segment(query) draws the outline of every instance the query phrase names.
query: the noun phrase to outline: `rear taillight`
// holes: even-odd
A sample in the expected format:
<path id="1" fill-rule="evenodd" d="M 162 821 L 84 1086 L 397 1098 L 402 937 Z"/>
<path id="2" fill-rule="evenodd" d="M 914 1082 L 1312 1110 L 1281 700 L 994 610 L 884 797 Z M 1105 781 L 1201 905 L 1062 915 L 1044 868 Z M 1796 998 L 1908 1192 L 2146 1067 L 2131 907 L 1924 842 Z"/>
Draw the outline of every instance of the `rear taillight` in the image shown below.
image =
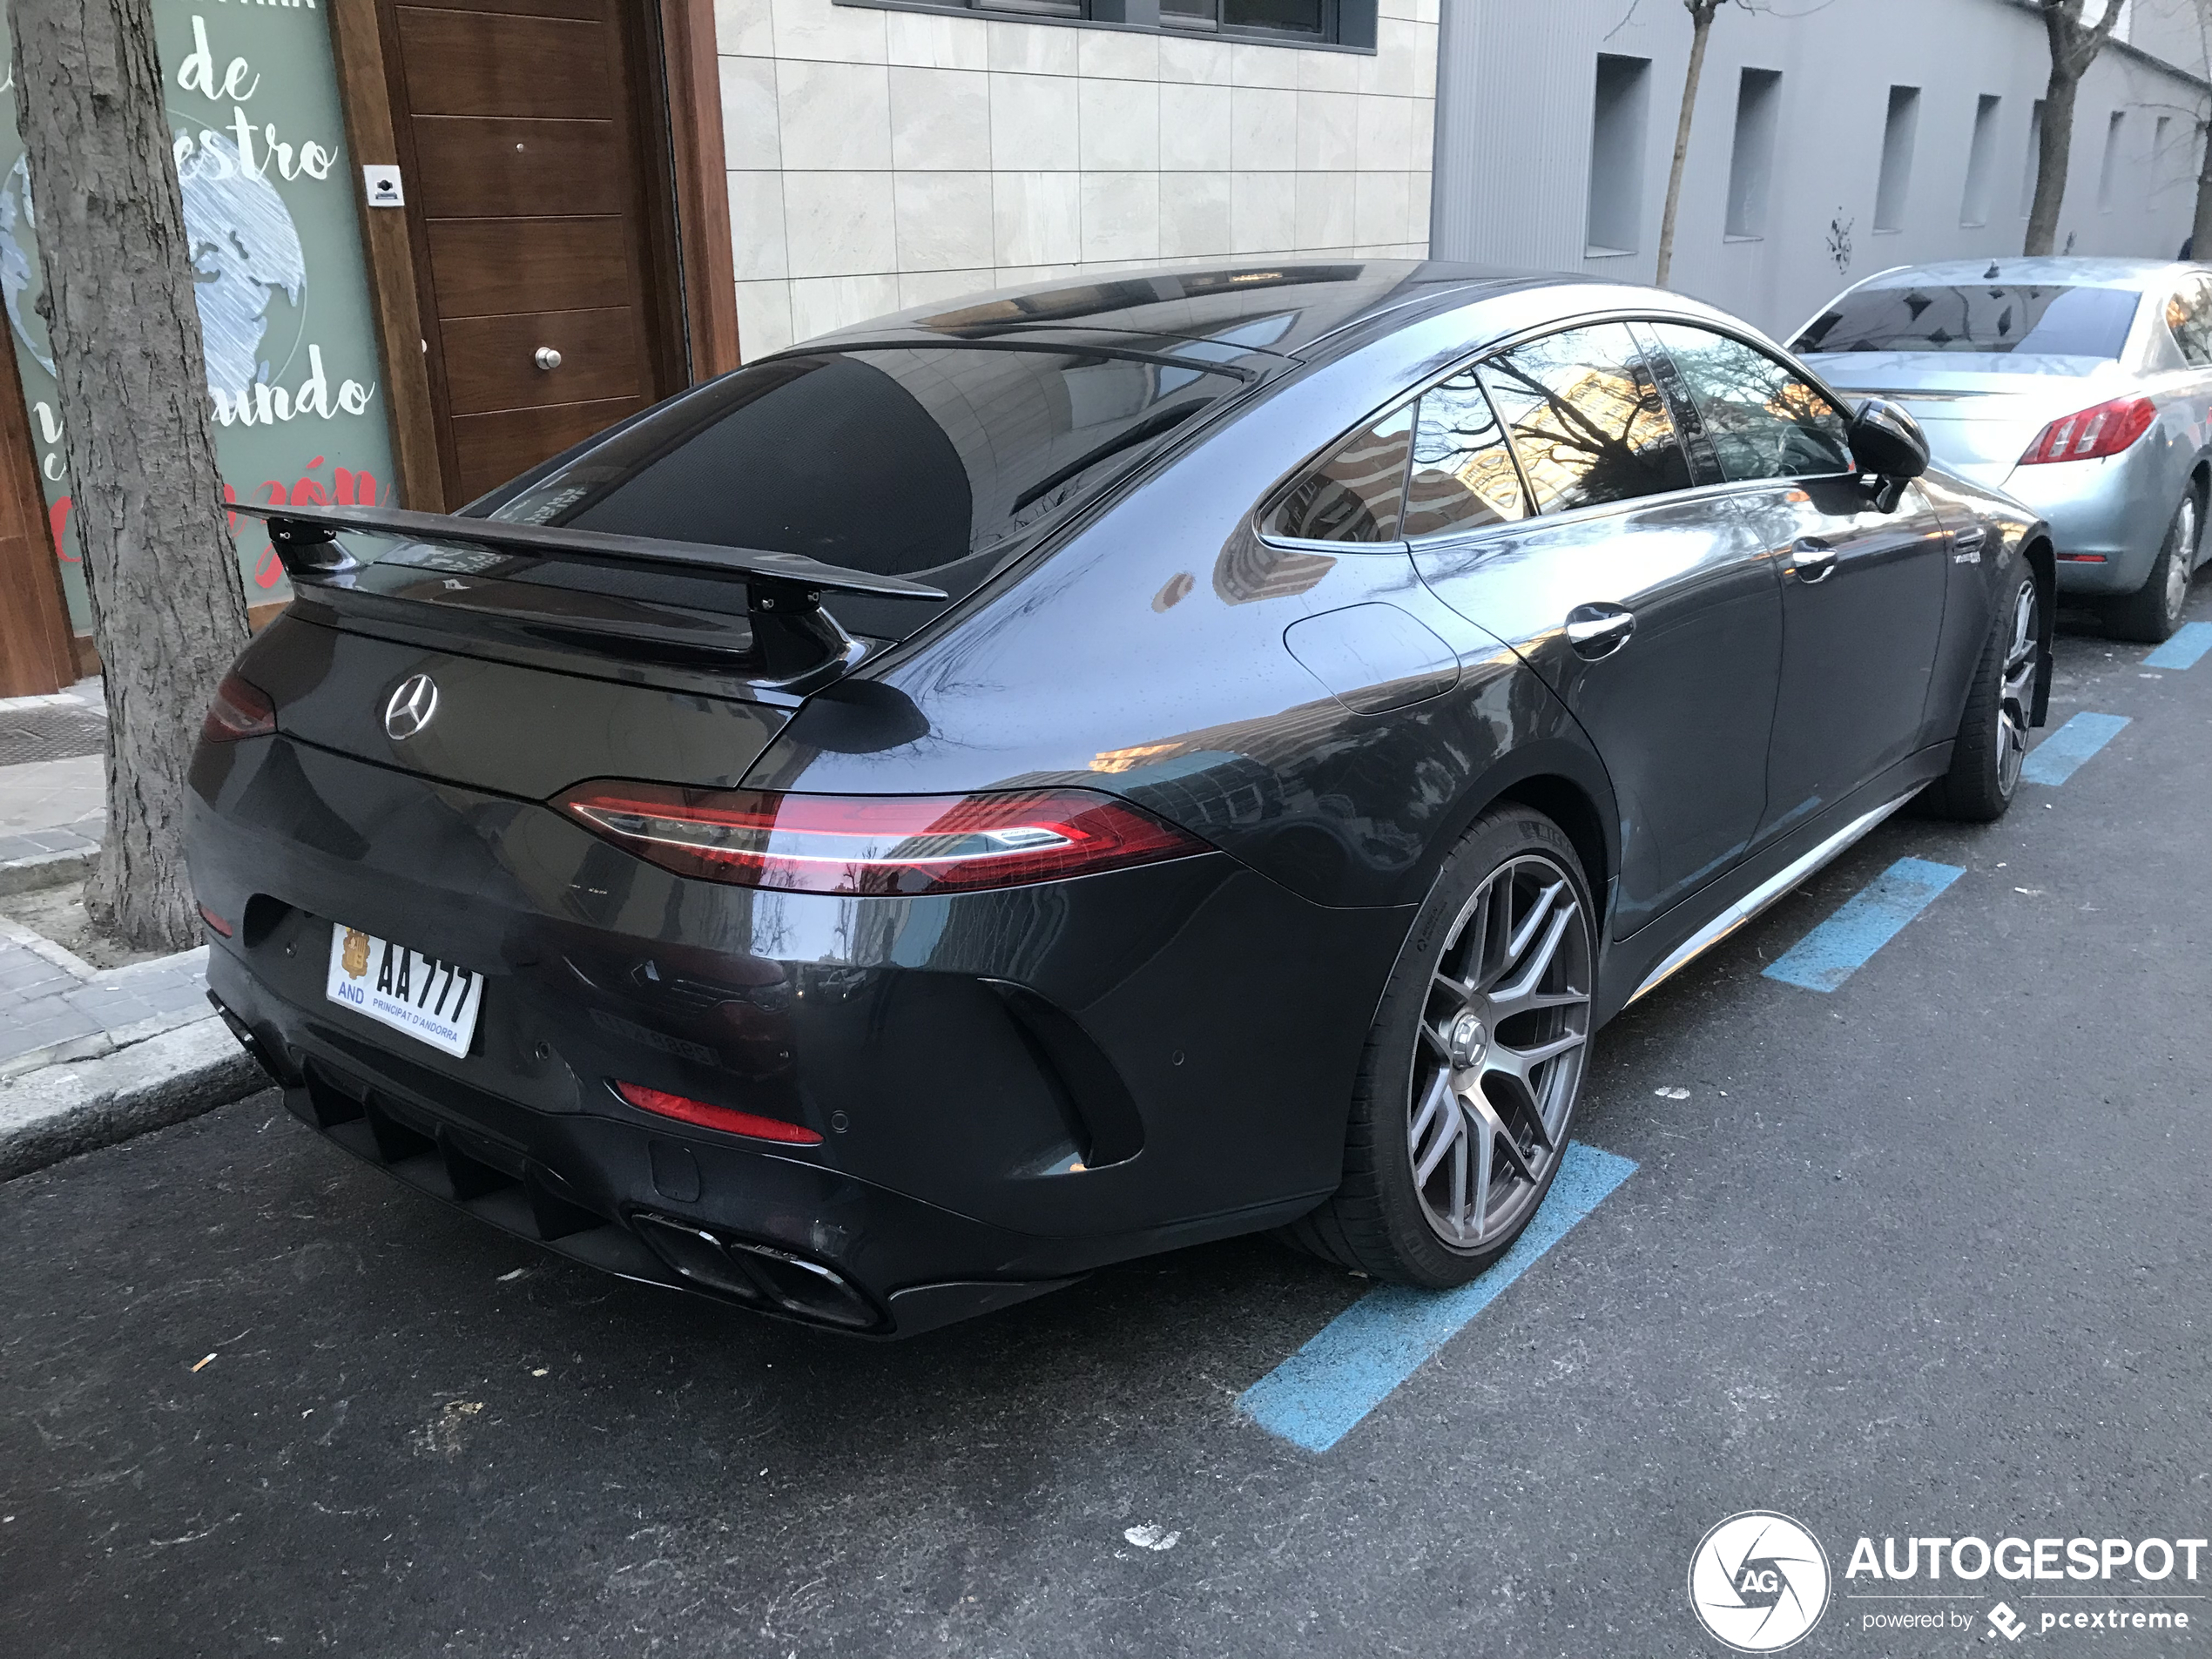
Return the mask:
<path id="1" fill-rule="evenodd" d="M 612 1084 L 617 1094 L 631 1105 L 661 1116 L 751 1137 L 795 1145 L 819 1145 L 823 1136 L 805 1126 L 718 1105 L 619 1080 Z"/>
<path id="2" fill-rule="evenodd" d="M 645 860 L 680 874 L 749 887 L 832 894 L 907 895 L 1003 887 L 1087 875 L 1206 852 L 1208 844 L 1116 798 L 1078 788 L 950 797 L 859 797 L 690 790 L 643 783 L 596 782 L 573 788 L 556 803 L 596 832 Z"/>
<path id="3" fill-rule="evenodd" d="M 2022 456 L 2020 465 L 2040 464 L 2104 457 L 2123 451 L 2141 438 L 2156 418 L 2156 408 L 2148 397 L 2114 399 L 2048 423 Z"/>
<path id="4" fill-rule="evenodd" d="M 202 737 L 205 741 L 225 742 L 275 733 L 273 706 L 267 697 L 233 671 L 226 675 L 219 685 L 203 721 Z"/>

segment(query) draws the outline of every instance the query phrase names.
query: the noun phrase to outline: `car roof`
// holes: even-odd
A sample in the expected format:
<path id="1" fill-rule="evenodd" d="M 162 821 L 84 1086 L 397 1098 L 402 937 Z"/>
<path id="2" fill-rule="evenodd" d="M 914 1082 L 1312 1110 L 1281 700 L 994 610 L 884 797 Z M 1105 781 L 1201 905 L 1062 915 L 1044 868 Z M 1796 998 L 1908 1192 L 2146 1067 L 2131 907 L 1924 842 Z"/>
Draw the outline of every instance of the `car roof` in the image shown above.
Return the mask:
<path id="1" fill-rule="evenodd" d="M 1402 260 L 1264 261 L 1134 269 L 1014 287 L 949 305 L 923 306 L 810 340 L 796 349 L 835 349 L 843 344 L 932 336 L 950 340 L 1113 336 L 1126 343 L 1199 341 L 1261 357 L 1312 356 L 1316 345 L 1411 307 L 1421 313 L 1529 283 L 1582 280 L 1502 268 Z"/>
<path id="2" fill-rule="evenodd" d="M 2093 257 L 2000 257 L 1987 259 L 1954 260 L 1897 267 L 1875 273 L 1856 286 L 1863 287 L 1888 287 L 1916 283 L 1971 285 L 1986 281 L 2037 286 L 2144 289 L 2208 267 L 2193 263 L 2156 260 Z"/>

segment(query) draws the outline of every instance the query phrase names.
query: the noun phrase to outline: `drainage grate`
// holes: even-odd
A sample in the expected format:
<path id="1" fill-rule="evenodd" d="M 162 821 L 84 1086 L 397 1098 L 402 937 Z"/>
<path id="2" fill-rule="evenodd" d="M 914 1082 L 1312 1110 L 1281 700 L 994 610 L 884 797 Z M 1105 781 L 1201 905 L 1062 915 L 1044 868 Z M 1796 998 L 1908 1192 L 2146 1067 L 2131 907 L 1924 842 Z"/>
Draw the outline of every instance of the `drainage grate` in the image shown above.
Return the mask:
<path id="1" fill-rule="evenodd" d="M 108 724 L 103 713 L 81 707 L 64 705 L 0 711 L 0 765 L 13 765 L 97 754 L 105 751 Z"/>

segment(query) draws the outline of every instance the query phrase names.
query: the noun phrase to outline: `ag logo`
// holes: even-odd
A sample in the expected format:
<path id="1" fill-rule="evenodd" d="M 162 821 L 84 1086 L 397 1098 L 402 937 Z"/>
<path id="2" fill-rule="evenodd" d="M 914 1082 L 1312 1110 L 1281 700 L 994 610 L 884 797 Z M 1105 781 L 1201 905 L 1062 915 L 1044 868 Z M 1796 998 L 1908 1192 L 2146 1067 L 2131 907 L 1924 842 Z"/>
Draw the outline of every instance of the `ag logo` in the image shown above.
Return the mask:
<path id="1" fill-rule="evenodd" d="M 1773 1512 L 1750 1511 L 1730 1517 L 1708 1532 L 1693 1554 L 1688 1578 L 1691 1607 L 1709 1633 L 1728 1647 L 1743 1653 L 1770 1653 L 1789 1647 L 1811 1631 L 1830 1600 L 1830 1570 L 1824 1553 L 1811 1533 L 1793 1520 Z"/>

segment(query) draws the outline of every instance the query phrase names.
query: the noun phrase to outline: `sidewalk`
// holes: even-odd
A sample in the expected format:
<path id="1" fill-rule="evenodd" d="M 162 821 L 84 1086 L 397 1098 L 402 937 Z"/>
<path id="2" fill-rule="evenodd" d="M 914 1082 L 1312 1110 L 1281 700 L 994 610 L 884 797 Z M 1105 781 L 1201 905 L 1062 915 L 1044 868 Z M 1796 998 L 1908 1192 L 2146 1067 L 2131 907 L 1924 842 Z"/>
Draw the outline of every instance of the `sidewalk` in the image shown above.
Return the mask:
<path id="1" fill-rule="evenodd" d="M 0 1179 L 212 1109 L 259 1087 L 262 1076 L 212 1011 L 204 995 L 206 948 L 100 969 L 19 921 L 0 914 Z M 105 826 L 105 712 L 98 680 L 88 680 L 55 697 L 0 700 L 0 899 L 65 886 L 89 872 Z"/>

